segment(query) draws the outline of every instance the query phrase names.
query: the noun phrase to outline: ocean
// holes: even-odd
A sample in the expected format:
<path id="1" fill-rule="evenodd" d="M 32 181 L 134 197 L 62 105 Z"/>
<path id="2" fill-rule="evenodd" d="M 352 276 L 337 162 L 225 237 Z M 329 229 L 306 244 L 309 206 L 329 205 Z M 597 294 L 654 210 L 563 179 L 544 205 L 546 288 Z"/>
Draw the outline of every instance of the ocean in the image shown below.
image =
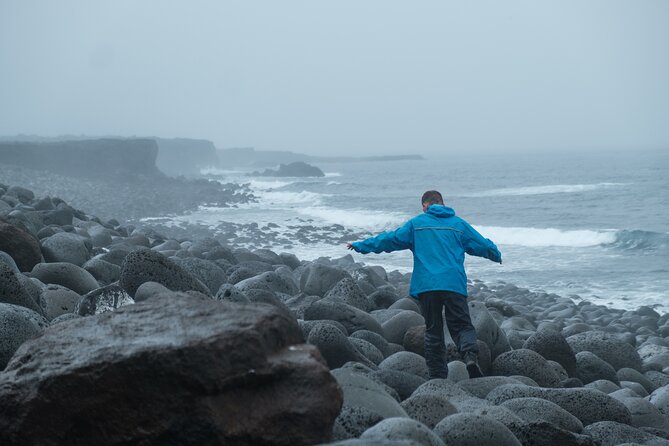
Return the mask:
<path id="1" fill-rule="evenodd" d="M 335 258 L 350 254 L 358 261 L 404 272 L 412 271 L 412 256 L 409 251 L 363 255 L 345 250 L 345 243 L 395 228 L 421 211 L 420 197 L 425 190 L 435 189 L 442 192 L 445 202 L 482 234 L 496 243 L 503 254 L 503 265 L 475 257 L 468 257 L 466 263 L 469 278 L 492 284 L 503 282 L 622 309 L 635 309 L 641 305 L 648 305 L 663 313 L 669 310 L 669 153 L 658 151 L 604 153 L 537 153 L 457 154 L 429 156 L 424 160 L 372 162 L 317 163 L 326 174 L 324 178 L 288 178 L 248 177 L 248 171 L 207 169 L 202 173 L 220 181 L 245 183 L 258 198 L 257 202 L 226 208 L 203 207 L 188 215 L 173 218 L 173 225 L 188 222 L 210 225 L 214 230 L 224 221 L 240 225 L 257 224 L 259 229 L 272 234 L 260 244 L 252 238 L 237 234 L 248 247 L 267 247 L 279 252 L 292 252 L 305 261 L 324 256 Z"/>

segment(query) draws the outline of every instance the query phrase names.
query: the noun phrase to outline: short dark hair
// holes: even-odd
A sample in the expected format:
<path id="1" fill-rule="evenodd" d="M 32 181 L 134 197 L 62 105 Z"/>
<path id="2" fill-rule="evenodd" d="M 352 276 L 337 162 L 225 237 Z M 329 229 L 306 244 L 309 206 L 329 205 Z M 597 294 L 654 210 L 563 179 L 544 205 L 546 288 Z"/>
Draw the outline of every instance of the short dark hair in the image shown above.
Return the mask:
<path id="1" fill-rule="evenodd" d="M 443 198 L 441 193 L 435 190 L 429 190 L 424 193 L 421 200 L 421 204 L 428 204 L 430 205 L 435 204 L 444 205 Z"/>

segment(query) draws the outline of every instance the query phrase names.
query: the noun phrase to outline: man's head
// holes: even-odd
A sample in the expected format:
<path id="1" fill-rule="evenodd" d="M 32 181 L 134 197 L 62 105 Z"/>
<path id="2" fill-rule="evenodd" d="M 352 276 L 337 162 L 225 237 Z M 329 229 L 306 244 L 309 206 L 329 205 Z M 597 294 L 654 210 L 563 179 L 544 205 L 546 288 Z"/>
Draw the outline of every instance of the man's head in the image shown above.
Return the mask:
<path id="1" fill-rule="evenodd" d="M 422 203 L 423 211 L 426 212 L 429 206 L 435 204 L 444 205 L 443 198 L 441 193 L 435 190 L 431 190 L 425 192 L 422 197 L 421 201 Z"/>

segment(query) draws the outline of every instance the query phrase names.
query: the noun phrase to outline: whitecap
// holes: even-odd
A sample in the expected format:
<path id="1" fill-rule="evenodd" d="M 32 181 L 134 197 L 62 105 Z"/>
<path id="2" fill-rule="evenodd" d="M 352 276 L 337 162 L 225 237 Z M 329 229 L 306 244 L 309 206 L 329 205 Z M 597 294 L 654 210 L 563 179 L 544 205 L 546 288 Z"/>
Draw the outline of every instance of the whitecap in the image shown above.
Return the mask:
<path id="1" fill-rule="evenodd" d="M 297 212 L 303 215 L 318 219 L 329 224 L 338 224 L 351 229 L 377 232 L 394 229 L 407 220 L 408 216 L 400 213 L 355 209 L 341 209 L 318 206 L 311 206 L 297 209 Z"/>
<path id="2" fill-rule="evenodd" d="M 325 172 L 325 177 L 338 177 L 342 176 L 342 174 L 338 172 Z"/>
<path id="3" fill-rule="evenodd" d="M 578 184 L 531 186 L 511 188 L 501 188 L 466 194 L 459 195 L 465 197 L 486 197 L 509 196 L 536 195 L 546 194 L 575 193 L 591 191 L 600 189 L 618 187 L 627 185 L 630 183 L 615 183 L 603 182 L 605 183 L 587 184 Z"/>
<path id="4" fill-rule="evenodd" d="M 510 227 L 481 227 L 475 228 L 485 237 L 489 238 L 499 245 L 513 245 L 529 247 L 547 247 L 551 246 L 566 247 L 589 247 L 612 243 L 617 239 L 616 231 L 610 230 L 563 230 L 552 228 Z"/>

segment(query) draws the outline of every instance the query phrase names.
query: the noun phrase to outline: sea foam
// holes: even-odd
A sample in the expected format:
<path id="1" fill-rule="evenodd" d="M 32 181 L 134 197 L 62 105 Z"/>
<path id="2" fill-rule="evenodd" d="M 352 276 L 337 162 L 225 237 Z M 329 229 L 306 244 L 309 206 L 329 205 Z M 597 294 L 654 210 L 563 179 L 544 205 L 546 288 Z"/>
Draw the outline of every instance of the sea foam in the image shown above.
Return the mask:
<path id="1" fill-rule="evenodd" d="M 552 246 L 569 247 L 587 247 L 608 244 L 615 242 L 617 238 L 616 231 L 574 230 L 561 230 L 553 228 L 498 227 L 491 226 L 489 227 L 476 227 L 479 232 L 499 245 L 513 245 L 531 247 L 548 247 Z"/>
<path id="2" fill-rule="evenodd" d="M 575 193 L 584 192 L 607 188 L 612 188 L 626 185 L 629 183 L 615 183 L 605 182 L 603 183 L 589 184 L 553 185 L 533 186 L 509 188 L 505 188 L 493 189 L 484 191 L 460 195 L 467 197 L 486 197 L 509 196 L 536 195 L 546 194 Z"/>

